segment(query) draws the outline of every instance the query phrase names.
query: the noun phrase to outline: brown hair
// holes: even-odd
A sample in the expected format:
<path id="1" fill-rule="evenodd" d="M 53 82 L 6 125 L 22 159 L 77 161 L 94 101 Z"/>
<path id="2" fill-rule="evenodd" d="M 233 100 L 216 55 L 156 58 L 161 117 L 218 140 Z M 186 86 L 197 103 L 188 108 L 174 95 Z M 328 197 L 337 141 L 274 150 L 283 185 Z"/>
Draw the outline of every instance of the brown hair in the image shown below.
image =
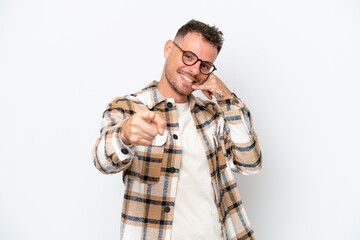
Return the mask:
<path id="1" fill-rule="evenodd" d="M 192 19 L 180 28 L 179 29 L 176 34 L 175 38 L 179 36 L 184 37 L 187 33 L 192 32 L 196 32 L 201 34 L 206 40 L 212 44 L 217 48 L 217 52 L 219 53 L 222 47 L 224 39 L 223 38 L 223 32 L 219 31 L 217 27 L 213 26 L 211 26 L 202 22 Z"/>

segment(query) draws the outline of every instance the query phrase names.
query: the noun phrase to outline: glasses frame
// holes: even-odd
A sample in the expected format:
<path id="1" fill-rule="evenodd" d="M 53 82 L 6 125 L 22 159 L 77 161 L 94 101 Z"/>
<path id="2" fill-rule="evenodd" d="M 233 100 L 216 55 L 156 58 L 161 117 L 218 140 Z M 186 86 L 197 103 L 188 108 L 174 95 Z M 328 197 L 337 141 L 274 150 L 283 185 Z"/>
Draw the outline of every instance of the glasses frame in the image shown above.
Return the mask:
<path id="1" fill-rule="evenodd" d="M 203 74 L 206 75 L 210 75 L 212 73 L 216 70 L 217 70 L 217 69 L 213 63 L 208 61 L 204 61 L 198 58 L 198 56 L 194 53 L 190 51 L 186 51 L 184 50 L 173 41 L 173 44 L 181 50 L 183 54 L 182 56 L 182 60 L 184 64 L 188 66 L 192 66 L 196 64 L 199 60 L 201 63 L 199 67 L 199 71 Z M 194 63 L 190 64 L 185 63 L 184 59 L 184 55 L 187 53 L 189 53 L 195 56 L 196 57 L 196 61 Z M 203 73 L 201 70 L 201 65 L 204 63 L 211 64 L 214 69 L 211 72 L 207 73 Z"/>

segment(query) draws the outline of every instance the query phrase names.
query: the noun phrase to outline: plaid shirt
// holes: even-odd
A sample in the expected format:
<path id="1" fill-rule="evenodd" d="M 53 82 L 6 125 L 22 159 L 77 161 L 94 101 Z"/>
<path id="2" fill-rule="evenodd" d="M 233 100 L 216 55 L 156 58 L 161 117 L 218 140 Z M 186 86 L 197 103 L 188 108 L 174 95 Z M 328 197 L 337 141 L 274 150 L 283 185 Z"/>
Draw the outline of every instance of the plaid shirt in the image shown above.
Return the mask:
<path id="1" fill-rule="evenodd" d="M 149 240 L 170 240 L 176 201 L 176 192 L 181 162 L 182 150 L 179 134 L 179 125 L 176 107 L 174 99 L 166 98 L 157 90 L 157 82 L 154 81 L 141 91 L 137 93 L 114 99 L 107 107 L 103 116 L 102 129 L 93 149 L 93 160 L 97 169 L 106 174 L 116 173 L 122 171 L 125 188 L 121 226 L 121 239 L 126 240 L 144 239 Z M 261 167 L 262 157 L 255 132 L 253 131 L 250 113 L 244 104 L 233 94 L 232 99 L 228 99 L 218 102 L 218 105 L 211 101 L 206 101 L 191 95 L 189 97 L 191 113 L 206 152 L 217 209 L 224 239 L 229 240 L 240 239 L 245 240 L 256 239 L 247 217 L 234 179 L 233 172 L 239 172 L 246 175 L 257 173 Z M 165 119 L 167 124 L 164 136 L 157 135 L 150 146 L 128 146 L 123 143 L 119 136 L 123 122 L 133 114 L 142 110 L 154 111 Z"/>

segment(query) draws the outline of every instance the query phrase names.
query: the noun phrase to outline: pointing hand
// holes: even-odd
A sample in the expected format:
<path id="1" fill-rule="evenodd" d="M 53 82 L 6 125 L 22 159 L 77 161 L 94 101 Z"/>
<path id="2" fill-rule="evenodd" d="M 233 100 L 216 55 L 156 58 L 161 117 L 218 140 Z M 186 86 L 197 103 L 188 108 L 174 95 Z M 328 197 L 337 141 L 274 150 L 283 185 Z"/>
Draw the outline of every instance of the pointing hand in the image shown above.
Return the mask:
<path id="1" fill-rule="evenodd" d="M 152 140 L 156 137 L 157 134 L 163 135 L 166 125 L 166 121 L 158 114 L 154 112 L 150 111 L 141 111 L 136 113 L 126 120 L 122 126 L 122 129 L 120 133 L 120 137 L 124 143 L 128 145 L 130 144 L 147 146 L 151 144 Z"/>

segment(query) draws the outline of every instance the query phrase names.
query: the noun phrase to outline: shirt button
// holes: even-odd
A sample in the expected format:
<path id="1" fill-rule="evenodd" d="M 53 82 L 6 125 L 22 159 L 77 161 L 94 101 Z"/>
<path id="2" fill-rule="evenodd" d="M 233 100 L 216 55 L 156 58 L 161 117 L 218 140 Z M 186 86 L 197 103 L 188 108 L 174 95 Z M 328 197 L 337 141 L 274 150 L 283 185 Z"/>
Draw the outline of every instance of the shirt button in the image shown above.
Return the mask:
<path id="1" fill-rule="evenodd" d="M 168 108 L 172 108 L 173 106 L 174 105 L 170 102 L 168 102 L 167 105 Z"/>
<path id="2" fill-rule="evenodd" d="M 128 150 L 126 148 L 122 148 L 121 151 L 123 154 L 128 154 Z"/>
<path id="3" fill-rule="evenodd" d="M 170 212 L 170 207 L 165 207 L 164 210 L 166 213 Z"/>
<path id="4" fill-rule="evenodd" d="M 173 137 L 176 141 L 178 138 L 179 137 L 175 134 L 173 134 Z"/>

